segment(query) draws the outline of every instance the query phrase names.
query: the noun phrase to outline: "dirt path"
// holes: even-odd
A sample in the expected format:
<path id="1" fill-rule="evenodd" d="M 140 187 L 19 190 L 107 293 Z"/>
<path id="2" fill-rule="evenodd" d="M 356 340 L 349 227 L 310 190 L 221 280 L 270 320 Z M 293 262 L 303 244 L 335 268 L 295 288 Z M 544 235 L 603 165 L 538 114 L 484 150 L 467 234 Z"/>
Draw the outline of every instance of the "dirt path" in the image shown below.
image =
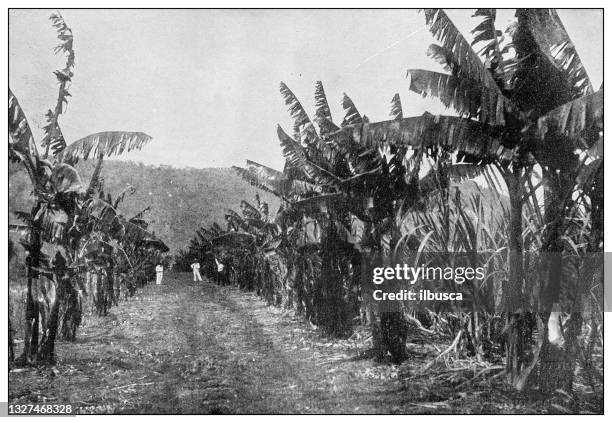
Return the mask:
<path id="1" fill-rule="evenodd" d="M 10 373 L 9 397 L 12 403 L 51 402 L 68 402 L 76 405 L 81 412 L 144 413 L 367 413 L 419 412 L 407 400 L 394 376 L 398 367 L 378 364 L 368 359 L 359 359 L 361 342 L 327 340 L 300 319 L 268 306 L 253 294 L 208 283 L 192 283 L 188 274 L 170 274 L 161 286 L 149 285 L 138 292 L 136 296 L 113 308 L 108 317 L 87 319 L 75 343 L 59 343 L 58 348 L 59 363 L 53 368 L 19 369 Z"/>

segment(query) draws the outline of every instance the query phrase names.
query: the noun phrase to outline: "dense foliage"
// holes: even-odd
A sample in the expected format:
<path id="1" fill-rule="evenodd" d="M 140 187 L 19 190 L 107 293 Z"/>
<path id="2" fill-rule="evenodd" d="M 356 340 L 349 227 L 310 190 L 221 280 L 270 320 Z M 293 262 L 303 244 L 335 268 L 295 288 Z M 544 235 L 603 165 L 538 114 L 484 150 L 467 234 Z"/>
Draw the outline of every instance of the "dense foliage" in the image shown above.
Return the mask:
<path id="1" fill-rule="evenodd" d="M 59 87 L 57 103 L 47 114 L 47 125 L 43 128 L 45 135 L 41 143 L 45 154 L 39 153 L 24 111 L 10 88 L 8 102 L 9 142 L 9 158 L 24 168 L 28 175 L 33 197 L 30 211 L 14 210 L 13 214 L 23 223 L 11 223 L 9 228 L 22 236 L 20 242 L 25 251 L 27 286 L 25 314 L 24 347 L 19 362 L 23 364 L 55 362 L 55 342 L 58 336 L 74 341 L 83 314 L 83 297 L 88 296 L 99 315 L 105 315 L 122 295 L 132 294 L 137 286 L 144 284 L 159 253 L 169 250 L 163 242 L 147 231 L 148 224 L 143 218 L 144 212 L 131 216 L 124 216 L 117 209 L 132 187 L 127 188 L 114 198 L 105 191 L 101 174 L 104 157 L 140 148 L 151 140 L 151 136 L 138 132 L 106 132 L 90 135 L 67 145 L 58 122 L 69 96 L 68 89 L 72 80 L 75 61 L 72 32 L 57 11 L 50 18 L 60 41 L 54 52 L 66 55 L 66 67 L 55 72 Z M 80 158 L 86 160 L 91 156 L 98 161 L 87 185 L 75 167 Z M 12 339 L 9 352 L 13 353 Z"/>
<path id="2" fill-rule="evenodd" d="M 427 51 L 448 73 L 408 70 L 410 91 L 438 98 L 457 115 L 404 117 L 399 95 L 392 96 L 391 120 L 371 123 L 346 94 L 341 101 L 346 115 L 338 125 L 333 121 L 322 84 L 315 85 L 315 111 L 312 119 L 292 91 L 282 82 L 280 90 L 295 123 L 290 136 L 279 126 L 278 135 L 286 162 L 283 172 L 250 161 L 236 172 L 252 184 L 282 200 L 278 214 L 269 213 L 267 204 L 241 202 L 241 214 L 229 209 L 226 214 L 227 228 L 201 228 L 186 254 L 195 257 L 214 256 L 229 268 L 229 280 L 244 288 L 253 289 L 273 303 L 293 307 L 332 335 L 346 336 L 357 319 L 372 326 L 373 350 L 380 357 L 389 354 L 396 362 L 406 359 L 405 341 L 411 326 L 452 335 L 451 350 L 481 358 L 504 352 L 508 382 L 519 390 L 536 385 L 543 391 L 572 390 L 577 368 L 594 389 L 601 389 L 602 371 L 592 363 L 594 348 L 602 348 L 601 306 L 603 234 L 603 88 L 595 92 L 577 53 L 554 9 L 520 9 L 504 37 L 495 27 L 495 9 L 477 9 L 474 42 L 468 43 L 442 9 L 425 9 L 426 24 L 440 44 L 432 44 Z M 487 265 L 487 283 L 471 287 L 473 310 L 428 310 L 427 315 L 411 314 L 401 305 L 394 311 L 371 302 L 371 267 L 417 256 L 417 263 L 433 262 L 437 253 L 464 253 L 470 265 Z M 454 182 L 478 176 L 493 200 L 480 193 L 465 193 Z M 480 262 L 478 253 L 487 253 L 487 263 Z M 492 303 L 489 313 L 478 302 Z"/>

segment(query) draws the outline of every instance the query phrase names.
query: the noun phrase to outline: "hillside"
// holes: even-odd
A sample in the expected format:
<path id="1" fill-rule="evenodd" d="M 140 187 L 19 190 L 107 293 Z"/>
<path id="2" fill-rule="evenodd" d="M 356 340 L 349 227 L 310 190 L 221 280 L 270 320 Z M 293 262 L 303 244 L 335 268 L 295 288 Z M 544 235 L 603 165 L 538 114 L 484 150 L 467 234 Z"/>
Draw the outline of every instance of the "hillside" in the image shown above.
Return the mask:
<path id="1" fill-rule="evenodd" d="M 179 169 L 167 166 L 152 166 L 134 162 L 106 161 L 102 172 L 106 191 L 110 193 L 113 198 L 131 184 L 137 191 L 126 198 L 119 208 L 124 215 L 131 216 L 139 212 L 148 205 L 152 208 L 145 216 L 151 224 L 151 229 L 166 242 L 172 252 L 187 245 L 197 228 L 209 225 L 216 221 L 223 226 L 224 208 L 232 208 L 238 211 L 240 202 L 243 198 L 253 204 L 255 195 L 258 191 L 263 200 L 269 202 L 271 212 L 276 212 L 280 203 L 276 198 L 251 186 L 228 168 L 206 168 L 202 169 L 188 168 Z M 29 180 L 24 170 L 11 163 L 9 174 L 9 211 L 29 210 L 31 200 Z M 86 185 L 94 169 L 94 162 L 80 162 L 77 167 Z"/>
<path id="2" fill-rule="evenodd" d="M 208 226 L 216 221 L 224 227 L 224 210 L 228 208 L 239 209 L 240 201 L 244 199 L 254 204 L 255 193 L 260 193 L 261 198 L 269 203 L 271 213 L 276 213 L 280 204 L 277 198 L 253 187 L 244 181 L 229 168 L 184 168 L 180 169 L 168 166 L 155 166 L 132 162 L 116 161 L 105 161 L 102 173 L 106 190 L 113 198 L 130 185 L 136 189 L 134 194 L 126 197 L 119 209 L 125 216 L 133 216 L 147 206 L 152 207 L 145 216 L 151 224 L 151 230 L 165 241 L 173 253 L 186 245 L 200 226 Z M 9 211 L 30 210 L 30 185 L 27 175 L 23 169 L 16 165 L 10 163 L 9 176 Z M 88 183 L 94 168 L 94 162 L 79 162 L 77 167 L 83 179 L 84 185 Z M 477 185 L 470 180 L 460 184 L 464 199 L 469 199 L 470 195 L 478 190 Z M 484 189 L 485 203 L 496 204 L 495 196 Z"/>

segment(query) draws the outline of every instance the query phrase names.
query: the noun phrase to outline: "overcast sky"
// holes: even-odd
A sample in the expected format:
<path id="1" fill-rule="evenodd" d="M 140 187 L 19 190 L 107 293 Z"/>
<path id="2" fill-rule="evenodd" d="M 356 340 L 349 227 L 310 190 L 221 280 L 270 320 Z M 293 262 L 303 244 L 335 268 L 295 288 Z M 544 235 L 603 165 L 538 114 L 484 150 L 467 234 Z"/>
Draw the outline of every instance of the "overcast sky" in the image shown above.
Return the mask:
<path id="1" fill-rule="evenodd" d="M 408 68 L 439 69 L 425 53 L 433 39 L 424 26 L 424 17 L 415 10 L 61 10 L 62 15 L 73 31 L 76 65 L 68 108 L 59 122 L 69 143 L 89 134 L 106 130 L 143 131 L 155 139 L 140 152 L 127 154 L 124 158 L 151 164 L 164 164 L 180 167 L 224 167 L 243 164 L 247 158 L 278 168 L 283 164 L 276 134 L 277 122 L 291 133 L 292 124 L 278 89 L 280 81 L 285 81 L 310 112 L 315 80 L 323 81 L 334 119 L 340 121 L 343 115 L 340 103 L 344 91 L 351 97 L 360 111 L 372 120 L 388 119 L 393 93 L 400 92 L 405 116 L 421 114 L 426 110 L 439 114 L 444 110 L 435 99 L 424 99 L 408 91 L 405 73 Z M 48 19 L 51 10 L 10 10 L 9 15 L 9 84 L 25 110 L 36 137 L 40 140 L 45 112 L 56 103 L 57 85 L 53 70 L 63 67 L 64 57 L 52 54 L 58 39 Z M 603 77 L 603 24 L 601 10 L 560 10 L 559 14 L 576 46 L 595 87 L 599 87 Z M 470 10 L 455 10 L 448 13 L 465 35 L 476 25 Z M 514 11 L 503 11 L 498 18 L 498 28 L 504 28 Z"/>

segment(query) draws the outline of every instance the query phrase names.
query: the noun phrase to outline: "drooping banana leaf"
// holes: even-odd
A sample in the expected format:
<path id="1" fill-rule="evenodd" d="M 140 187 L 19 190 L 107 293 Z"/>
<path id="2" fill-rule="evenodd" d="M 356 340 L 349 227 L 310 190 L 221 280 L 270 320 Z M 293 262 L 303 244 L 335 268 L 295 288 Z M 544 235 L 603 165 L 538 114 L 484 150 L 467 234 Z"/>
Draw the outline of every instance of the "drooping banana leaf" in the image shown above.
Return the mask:
<path id="1" fill-rule="evenodd" d="M 429 96 L 438 98 L 447 107 L 451 107 L 465 117 L 478 118 L 482 123 L 504 124 L 504 111 L 510 109 L 509 101 L 500 95 L 496 90 L 492 90 L 486 87 L 482 87 L 478 81 L 465 77 L 419 69 L 407 71 L 407 76 L 410 80 L 409 89 L 425 97 Z"/>
<path id="2" fill-rule="evenodd" d="M 453 74 L 462 79 L 471 80 L 478 84 L 474 86 L 474 90 L 482 87 L 488 94 L 478 96 L 490 100 L 482 103 L 482 112 L 481 120 L 497 125 L 505 124 L 504 111 L 513 108 L 512 103 L 504 96 L 487 68 L 467 41 L 442 9 L 424 9 L 426 24 L 435 38 L 441 42 L 441 47 L 450 53 L 452 60 L 448 65 L 454 67 Z"/>
<path id="3" fill-rule="evenodd" d="M 542 54 L 560 71 L 566 74 L 569 81 L 572 86 L 577 87 L 582 95 L 587 95 L 593 93 L 593 88 L 585 68 L 581 61 L 576 49 L 555 9 L 537 9 L 520 9 L 518 12 L 525 22 L 525 24 L 539 48 Z"/>
<path id="4" fill-rule="evenodd" d="M 151 141 L 152 137 L 142 132 L 132 132 L 110 131 L 93 134 L 69 144 L 59 156 L 61 161 L 75 163 L 80 159 L 86 160 L 91 157 L 109 156 L 121 154 L 126 151 L 138 150 Z"/>
<path id="5" fill-rule="evenodd" d="M 481 23 L 470 32 L 475 35 L 470 45 L 473 46 L 482 42 L 486 43 L 478 53 L 486 58 L 495 58 L 499 64 L 503 59 L 501 55 L 501 50 L 498 39 L 502 37 L 501 31 L 497 30 L 495 26 L 496 14 L 496 9 L 485 8 L 483 9 L 478 9 L 471 17 L 482 17 Z"/>
<path id="6" fill-rule="evenodd" d="M 39 156 L 30 127 L 24 112 L 15 96 L 9 87 L 8 110 L 8 129 L 10 137 L 9 142 L 9 158 L 21 161 L 25 165 L 34 186 L 36 186 L 37 182 L 36 174 L 37 174 Z"/>
<path id="7" fill-rule="evenodd" d="M 244 179 L 253 185 L 286 200 L 295 199 L 315 193 L 319 193 L 323 190 L 321 186 L 297 179 L 291 179 L 284 172 L 280 172 L 273 169 L 247 159 L 247 165 L 244 169 L 234 166 L 233 169 Z"/>
<path id="8" fill-rule="evenodd" d="M 425 149 L 437 147 L 443 147 L 449 150 L 462 153 L 483 161 L 489 161 L 499 157 L 505 158 L 512 157 L 512 151 L 504 147 L 501 143 L 502 128 L 493 127 L 476 121 L 455 116 L 436 116 L 426 113 L 422 116 L 350 126 L 341 129 L 333 136 L 349 136 L 355 142 L 368 147 L 377 147 L 384 143 L 388 143 L 392 145 L 417 147 Z"/>
<path id="9" fill-rule="evenodd" d="M 542 116 L 537 121 L 537 134 L 540 138 L 544 138 L 549 132 L 566 136 L 575 140 L 579 137 L 585 135 L 585 131 L 592 130 L 597 136 L 593 138 L 597 141 L 599 132 L 603 130 L 603 89 L 596 92 L 579 98 L 554 109 Z"/>

